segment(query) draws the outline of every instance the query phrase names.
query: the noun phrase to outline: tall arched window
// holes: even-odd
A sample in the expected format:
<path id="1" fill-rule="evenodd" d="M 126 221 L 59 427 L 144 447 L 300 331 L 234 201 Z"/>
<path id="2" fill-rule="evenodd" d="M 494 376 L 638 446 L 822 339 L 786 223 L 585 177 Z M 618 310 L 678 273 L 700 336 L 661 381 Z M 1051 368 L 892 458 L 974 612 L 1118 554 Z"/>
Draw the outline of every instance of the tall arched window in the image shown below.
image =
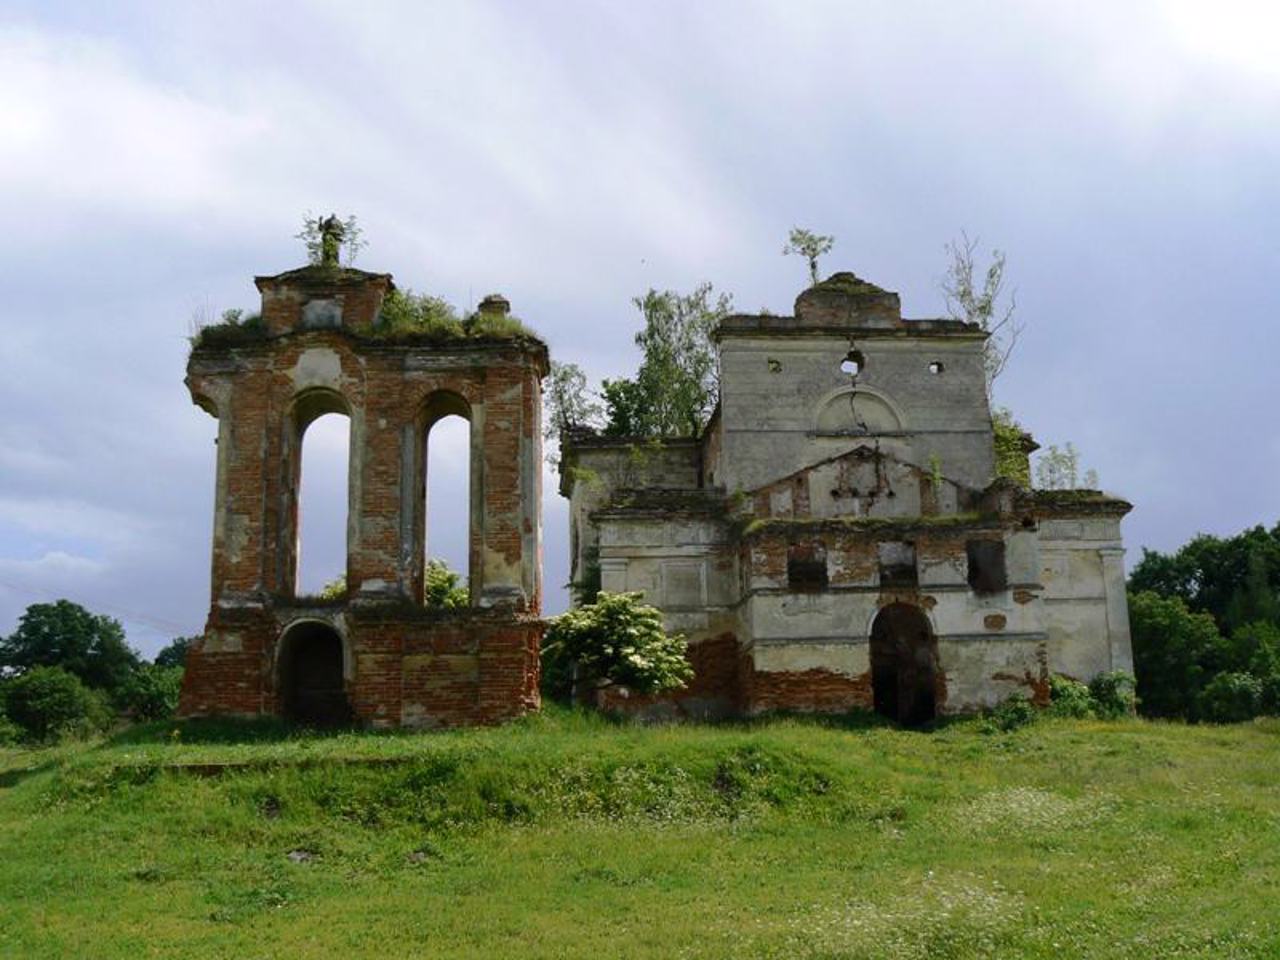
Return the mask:
<path id="1" fill-rule="evenodd" d="M 424 602 L 441 603 L 440 581 L 431 577 L 431 561 L 442 562 L 458 576 L 457 587 L 470 589 L 473 485 L 470 407 L 462 397 L 446 391 L 432 396 L 427 405 L 424 450 L 424 569 L 427 574 Z M 453 604 L 461 603 L 461 596 L 455 592 L 448 600 Z"/>
<path id="2" fill-rule="evenodd" d="M 293 582 L 296 595 L 315 595 L 346 575 L 350 489 L 349 471 L 351 422 L 345 402 L 335 394 L 324 391 L 303 395 L 296 404 L 294 421 L 297 449 L 293 462 L 297 465 L 292 488 L 295 493 L 293 527 L 297 540 Z"/>

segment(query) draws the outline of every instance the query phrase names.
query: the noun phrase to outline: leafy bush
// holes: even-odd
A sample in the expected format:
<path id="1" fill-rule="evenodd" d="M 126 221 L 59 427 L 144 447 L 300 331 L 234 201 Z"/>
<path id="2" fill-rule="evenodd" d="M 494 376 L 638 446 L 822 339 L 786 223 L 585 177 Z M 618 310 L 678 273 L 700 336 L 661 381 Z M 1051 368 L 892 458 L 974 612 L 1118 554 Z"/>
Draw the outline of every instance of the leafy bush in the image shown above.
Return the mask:
<path id="1" fill-rule="evenodd" d="M 1087 718 L 1095 715 L 1095 703 L 1088 685 L 1060 674 L 1055 674 L 1050 679 L 1050 714 L 1054 716 L 1074 718 Z"/>
<path id="2" fill-rule="evenodd" d="M 617 683 L 639 693 L 654 693 L 683 687 L 694 673 L 686 657 L 687 643 L 682 635 L 667 635 L 664 629 L 662 615 L 658 609 L 642 602 L 640 593 L 616 593 L 600 592 L 595 603 L 580 606 L 550 620 L 543 648 L 545 669 L 563 671 L 566 665 L 576 665 L 580 682 L 588 689 Z"/>
<path id="3" fill-rule="evenodd" d="M 453 305 L 442 298 L 426 294 L 417 294 L 408 289 L 402 291 L 395 288 L 384 298 L 378 321 L 374 329 L 376 335 L 394 338 L 398 335 L 417 336 L 439 339 L 463 338 L 466 334 L 462 321 Z"/>
<path id="4" fill-rule="evenodd" d="M 1037 709 L 1027 697 L 1016 694 L 1007 698 L 989 712 L 982 727 L 988 732 L 1011 732 L 1033 723 L 1037 717 Z"/>
<path id="5" fill-rule="evenodd" d="M 1025 488 L 1031 488 L 1031 476 L 1029 455 L 1028 451 L 1030 436 L 1014 418 L 1012 413 L 1008 408 L 998 407 L 992 411 L 993 434 L 996 460 L 995 472 L 997 477 L 1004 477 L 1015 481 Z"/>
<path id="6" fill-rule="evenodd" d="M 345 573 L 323 585 L 318 595 L 319 599 L 326 601 L 338 601 L 344 599 L 348 593 Z"/>
<path id="7" fill-rule="evenodd" d="M 1218 675 L 1204 687 L 1197 700 L 1197 711 L 1199 719 L 1214 723 L 1236 723 L 1250 720 L 1259 715 L 1262 707 L 1263 693 L 1263 682 L 1249 673 L 1229 672 Z"/>
<path id="8" fill-rule="evenodd" d="M 64 736 L 83 736 L 105 728 L 110 721 L 111 715 L 103 695 L 86 687 L 76 676 L 59 667 L 37 667 L 5 682 L 5 708 L 9 720 L 21 728 L 27 740 L 48 741 Z"/>
<path id="9" fill-rule="evenodd" d="M 1206 613 L 1193 613 L 1180 596 L 1167 597 L 1151 592 L 1139 592 L 1128 595 L 1137 688 L 1144 714 L 1162 717 L 1190 717 L 1194 715 L 1196 696 L 1220 666 L 1223 642 L 1213 617 Z"/>
<path id="10" fill-rule="evenodd" d="M 242 309 L 231 309 L 223 312 L 218 322 L 200 327 L 190 340 L 193 347 L 218 346 L 233 345 L 266 338 L 266 328 L 260 313 L 252 313 L 246 316 Z"/>
<path id="11" fill-rule="evenodd" d="M 1133 716 L 1139 701 L 1136 694 L 1136 681 L 1132 675 L 1122 671 L 1111 671 L 1094 677 L 1089 686 L 1095 712 L 1100 719 L 1116 719 Z"/>
<path id="12" fill-rule="evenodd" d="M 466 319 L 465 328 L 467 335 L 478 338 L 509 339 L 535 336 L 517 317 L 503 314 L 477 312 Z"/>
<path id="13" fill-rule="evenodd" d="M 0 746 L 6 746 L 17 744 L 23 737 L 23 730 L 6 716 L 0 713 Z"/>
<path id="14" fill-rule="evenodd" d="M 180 667 L 143 664 L 125 685 L 118 700 L 121 707 L 130 713 L 138 720 L 157 720 L 171 718 L 176 712 L 184 669 Z"/>
<path id="15" fill-rule="evenodd" d="M 451 609 L 468 607 L 469 603 L 469 591 L 467 586 L 460 583 L 461 576 L 450 569 L 445 561 L 437 559 L 429 559 L 426 564 L 425 573 L 424 604 L 428 607 Z"/>
<path id="16" fill-rule="evenodd" d="M 153 661 L 156 666 L 165 667 L 184 667 L 188 650 L 200 637 L 177 637 L 156 654 Z"/>

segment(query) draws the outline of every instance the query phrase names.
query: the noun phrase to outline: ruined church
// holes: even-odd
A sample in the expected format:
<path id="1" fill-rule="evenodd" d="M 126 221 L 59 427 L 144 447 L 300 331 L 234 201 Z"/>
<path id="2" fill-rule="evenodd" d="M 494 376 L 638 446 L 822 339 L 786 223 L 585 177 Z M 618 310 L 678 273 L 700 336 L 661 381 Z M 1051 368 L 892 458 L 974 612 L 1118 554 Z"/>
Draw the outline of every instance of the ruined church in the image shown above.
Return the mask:
<path id="1" fill-rule="evenodd" d="M 834 712 L 868 707 L 907 724 L 990 705 L 1016 692 L 1043 701 L 1053 672 L 1086 680 L 1103 671 L 1132 669 L 1119 526 L 1130 504 L 1095 491 L 1036 491 L 1006 475 L 1025 470 L 1033 442 L 1023 435 L 998 458 L 983 369 L 984 331 L 956 320 L 903 320 L 898 296 L 846 273 L 801 292 L 792 317 L 731 315 L 716 330 L 722 396 L 699 437 L 640 440 L 578 431 L 562 438 L 560 486 L 570 505 L 571 576 L 581 590 L 640 591 L 688 641 L 695 677 L 686 689 L 656 701 L 608 689 L 603 706 L 652 714 L 707 717 L 785 710 Z M 383 309 L 395 290 L 391 277 L 339 265 L 340 224 L 329 218 L 319 263 L 257 280 L 262 312 L 201 331 L 192 348 L 186 380 L 194 402 L 218 421 L 210 606 L 203 636 L 189 649 L 180 714 L 279 715 L 299 722 L 424 727 L 496 722 L 540 705 L 542 478 L 541 385 L 549 364 L 546 345 L 512 318 L 503 296 L 487 296 L 469 322 L 446 329 L 395 325 Z M 345 582 L 334 595 L 304 596 L 297 590 L 301 448 L 307 427 L 326 412 L 346 414 L 350 430 Z M 425 604 L 426 452 L 435 423 L 452 414 L 470 422 L 468 602 L 445 610 Z"/>
<path id="2" fill-rule="evenodd" d="M 686 689 L 656 701 L 607 690 L 606 706 L 661 715 L 716 716 L 780 710 L 836 712 L 865 707 L 910 725 L 995 704 L 1014 693 L 1046 702 L 1049 676 L 1058 672 L 1085 681 L 1106 670 L 1133 671 L 1119 524 L 1132 505 L 1094 490 L 1033 490 L 1007 474 L 1027 474 L 1030 436 L 998 451 L 984 375 L 984 331 L 960 320 L 904 320 L 897 295 L 844 272 L 801 292 L 793 316 L 739 315 L 726 318 L 715 333 L 720 362 L 720 402 L 700 436 L 655 442 L 577 431 L 563 438 L 560 491 L 569 499 L 573 580 L 585 590 L 638 591 L 664 612 L 668 627 L 686 634 L 696 678 Z"/>
<path id="3" fill-rule="evenodd" d="M 321 263 L 255 281 L 262 298 L 260 315 L 201 331 L 188 361 L 187 382 L 194 402 L 218 420 L 211 601 L 204 635 L 189 649 L 179 714 L 279 715 L 301 723 L 429 727 L 500 721 L 538 707 L 541 594 L 541 382 L 548 364 L 546 346 L 510 319 L 507 300 L 487 296 L 467 331 L 403 330 L 389 323 L 382 306 L 394 289 L 391 276 L 341 267 L 331 234 Z M 301 596 L 297 586 L 301 444 L 309 424 L 327 412 L 347 415 L 350 430 L 345 589 L 335 596 Z M 426 454 L 434 424 L 452 414 L 470 423 L 469 604 L 457 610 L 425 606 Z"/>

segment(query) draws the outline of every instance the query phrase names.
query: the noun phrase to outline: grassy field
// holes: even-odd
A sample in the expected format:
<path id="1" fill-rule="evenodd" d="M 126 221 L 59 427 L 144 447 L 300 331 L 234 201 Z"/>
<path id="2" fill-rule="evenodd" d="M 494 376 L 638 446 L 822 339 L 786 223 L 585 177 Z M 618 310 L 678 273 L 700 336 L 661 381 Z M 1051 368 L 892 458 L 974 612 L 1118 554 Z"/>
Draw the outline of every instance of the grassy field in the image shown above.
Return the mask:
<path id="1" fill-rule="evenodd" d="M 619 727 L 597 718 L 553 712 L 506 728 L 443 734 L 291 736 L 271 727 L 146 727 L 106 742 L 40 751 L 0 750 L 0 956 L 28 958 L 614 958 L 1280 957 L 1280 721 L 1216 728 L 1129 722 L 1046 721 L 1012 733 L 988 734 L 973 720 L 926 733 L 795 719 L 716 727 Z"/>

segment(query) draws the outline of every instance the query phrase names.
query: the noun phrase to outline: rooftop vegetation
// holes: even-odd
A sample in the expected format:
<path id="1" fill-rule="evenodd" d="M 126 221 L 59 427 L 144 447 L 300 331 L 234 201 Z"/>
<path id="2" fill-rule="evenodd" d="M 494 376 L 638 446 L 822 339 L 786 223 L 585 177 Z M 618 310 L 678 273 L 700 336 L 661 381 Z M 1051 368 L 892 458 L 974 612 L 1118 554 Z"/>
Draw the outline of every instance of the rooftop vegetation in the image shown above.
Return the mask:
<path id="1" fill-rule="evenodd" d="M 370 329 L 358 332 L 360 338 L 384 341 L 410 341 L 423 340 L 431 342 L 538 339 L 537 334 L 516 317 L 506 314 L 473 312 L 464 316 L 444 298 L 410 290 L 392 289 L 385 298 L 377 320 Z M 217 322 L 200 326 L 190 338 L 193 349 L 242 345 L 268 340 L 268 332 L 260 314 L 232 308 L 223 312 Z"/>

